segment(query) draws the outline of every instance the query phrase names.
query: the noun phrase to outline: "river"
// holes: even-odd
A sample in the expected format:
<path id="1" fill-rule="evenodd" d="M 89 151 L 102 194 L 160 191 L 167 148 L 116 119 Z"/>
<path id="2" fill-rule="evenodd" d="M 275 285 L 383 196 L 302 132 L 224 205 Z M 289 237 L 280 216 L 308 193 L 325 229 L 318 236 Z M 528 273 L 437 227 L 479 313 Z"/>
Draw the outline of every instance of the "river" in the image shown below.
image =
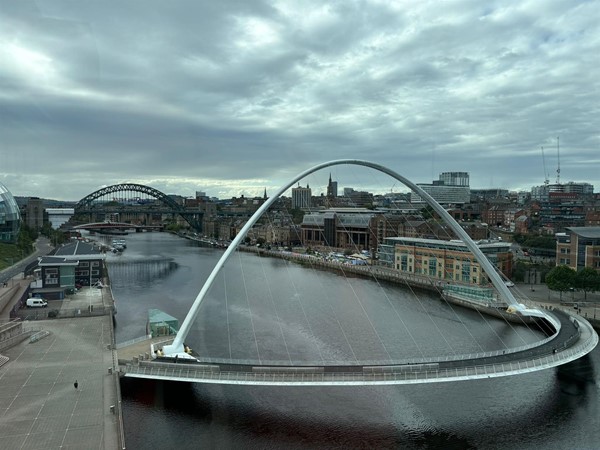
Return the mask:
<path id="1" fill-rule="evenodd" d="M 265 387 L 187 384 L 121 379 L 126 445 L 131 449 L 160 448 L 259 448 L 263 449 L 360 448 L 538 448 L 574 449 L 600 448 L 599 390 L 600 352 L 596 348 L 591 355 L 565 367 L 523 375 L 482 380 L 399 386 L 347 387 Z M 424 297 L 404 288 L 357 278 L 345 277 L 278 260 L 237 251 L 225 267 L 205 299 L 186 342 L 202 355 L 221 358 L 247 359 L 262 363 L 382 362 L 426 356 L 494 350 L 528 343 L 540 338 L 539 333 L 446 304 L 433 297 Z M 141 233 L 127 236 L 127 248 L 123 254 L 108 258 L 113 294 L 117 302 L 116 335 L 117 343 L 144 335 L 148 310 L 156 307 L 181 321 L 223 251 L 198 246 L 193 242 L 163 233 Z"/>

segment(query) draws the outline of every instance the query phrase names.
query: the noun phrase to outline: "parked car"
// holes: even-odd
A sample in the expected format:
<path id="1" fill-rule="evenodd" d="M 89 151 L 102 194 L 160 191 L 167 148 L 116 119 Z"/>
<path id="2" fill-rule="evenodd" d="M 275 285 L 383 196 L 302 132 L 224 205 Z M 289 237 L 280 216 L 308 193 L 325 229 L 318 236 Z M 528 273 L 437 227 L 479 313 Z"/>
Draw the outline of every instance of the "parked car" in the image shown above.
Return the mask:
<path id="1" fill-rule="evenodd" d="M 48 304 L 44 299 L 40 298 L 28 298 L 26 302 L 26 306 L 29 308 L 40 307 L 47 307 Z"/>

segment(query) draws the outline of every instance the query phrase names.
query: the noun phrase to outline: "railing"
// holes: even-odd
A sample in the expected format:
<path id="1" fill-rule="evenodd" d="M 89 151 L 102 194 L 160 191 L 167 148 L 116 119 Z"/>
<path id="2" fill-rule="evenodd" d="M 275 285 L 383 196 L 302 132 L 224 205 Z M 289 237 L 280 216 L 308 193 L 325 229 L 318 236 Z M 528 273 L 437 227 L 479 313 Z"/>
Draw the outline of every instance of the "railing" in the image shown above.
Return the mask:
<path id="1" fill-rule="evenodd" d="M 220 360 L 221 366 L 213 360 L 206 359 L 200 364 L 169 363 L 145 361 L 141 361 L 137 364 L 128 364 L 122 368 L 125 375 L 165 379 L 196 380 L 209 383 L 274 384 L 352 384 L 412 383 L 456 379 L 482 378 L 486 376 L 501 376 L 528 372 L 557 366 L 576 359 L 590 352 L 598 343 L 598 336 L 587 322 L 581 322 L 571 317 L 569 318 L 575 325 L 575 332 L 561 345 L 540 353 L 530 352 L 520 355 L 520 360 L 483 363 L 487 357 L 501 355 L 500 351 L 461 355 L 460 359 L 453 357 L 432 358 L 427 360 L 415 359 L 406 364 L 368 365 L 356 366 L 356 371 L 343 371 L 329 370 L 323 365 L 291 367 L 269 367 L 268 363 L 256 367 L 244 360 Z M 444 366 L 443 362 L 460 361 L 464 359 L 473 359 L 473 365 L 455 366 Z M 230 367 L 241 364 L 247 367 L 234 370 Z M 521 351 L 527 350 L 526 346 L 521 346 Z M 581 342 L 572 346 L 575 341 Z"/>
<path id="2" fill-rule="evenodd" d="M 462 367 L 448 368 L 442 368 L 426 365 L 418 370 L 410 370 L 359 372 L 325 372 L 317 371 L 308 373 L 304 371 L 286 372 L 271 372 L 267 371 L 249 372 L 218 371 L 213 368 L 180 365 L 174 364 L 160 364 L 154 363 L 135 365 L 129 365 L 124 369 L 127 374 L 174 379 L 201 380 L 205 382 L 212 382 L 283 384 L 322 383 L 339 384 L 350 383 L 357 384 L 364 383 L 409 382 L 413 381 L 480 378 L 487 376 L 495 376 L 528 372 L 558 365 L 579 357 L 584 352 L 598 344 L 589 339 L 583 349 L 568 349 L 558 354 L 551 354 L 528 360 Z"/>
<path id="3" fill-rule="evenodd" d="M 113 322 L 111 321 L 109 326 L 110 334 L 110 339 L 109 348 L 111 352 L 112 364 L 110 372 L 111 375 L 115 384 L 116 400 L 115 410 L 117 427 L 117 436 L 119 447 L 122 450 L 126 449 L 122 408 L 122 400 L 120 386 L 120 376 L 118 370 L 118 360 L 115 342 L 115 338 Z M 103 288 L 109 290 L 112 301 L 112 305 L 104 308 L 109 308 L 112 315 L 116 310 L 116 308 L 110 280 L 107 279 L 107 285 Z"/>
<path id="4" fill-rule="evenodd" d="M 149 335 L 145 335 L 147 336 L 143 336 L 126 341 L 116 344 L 115 348 L 118 349 L 141 342 L 147 340 L 148 340 L 152 337 Z"/>
<path id="5" fill-rule="evenodd" d="M 112 315 L 114 310 L 114 306 L 95 306 L 92 308 L 54 309 L 42 308 L 19 310 L 17 314 L 21 320 L 43 320 L 55 318 L 59 319 L 63 318 L 86 317 L 93 317 L 107 315 Z"/>
<path id="6" fill-rule="evenodd" d="M 30 338 L 30 343 L 34 343 L 50 335 L 50 332 L 46 330 L 41 330 L 43 331 L 35 332 L 37 333 L 31 335 Z"/>

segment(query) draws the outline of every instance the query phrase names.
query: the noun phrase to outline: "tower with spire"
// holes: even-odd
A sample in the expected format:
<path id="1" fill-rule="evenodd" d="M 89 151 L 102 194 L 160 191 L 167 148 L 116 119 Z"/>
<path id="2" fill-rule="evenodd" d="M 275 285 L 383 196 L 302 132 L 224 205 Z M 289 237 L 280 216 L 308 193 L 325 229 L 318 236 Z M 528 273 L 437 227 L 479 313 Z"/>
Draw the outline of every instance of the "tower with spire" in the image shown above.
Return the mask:
<path id="1" fill-rule="evenodd" d="M 327 189 L 327 196 L 329 199 L 333 199 L 337 197 L 337 193 L 338 185 L 337 181 L 332 181 L 331 172 L 329 175 L 329 179 Z"/>

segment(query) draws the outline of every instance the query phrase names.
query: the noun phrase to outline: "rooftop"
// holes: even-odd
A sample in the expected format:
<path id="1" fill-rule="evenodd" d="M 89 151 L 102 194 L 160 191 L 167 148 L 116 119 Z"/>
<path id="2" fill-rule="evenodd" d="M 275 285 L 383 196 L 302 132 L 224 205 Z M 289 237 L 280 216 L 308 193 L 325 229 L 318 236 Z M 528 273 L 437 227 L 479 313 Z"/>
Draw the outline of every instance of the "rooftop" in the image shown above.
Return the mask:
<path id="1" fill-rule="evenodd" d="M 600 239 L 600 227 L 568 227 L 567 229 L 581 237 L 593 239 Z"/>

